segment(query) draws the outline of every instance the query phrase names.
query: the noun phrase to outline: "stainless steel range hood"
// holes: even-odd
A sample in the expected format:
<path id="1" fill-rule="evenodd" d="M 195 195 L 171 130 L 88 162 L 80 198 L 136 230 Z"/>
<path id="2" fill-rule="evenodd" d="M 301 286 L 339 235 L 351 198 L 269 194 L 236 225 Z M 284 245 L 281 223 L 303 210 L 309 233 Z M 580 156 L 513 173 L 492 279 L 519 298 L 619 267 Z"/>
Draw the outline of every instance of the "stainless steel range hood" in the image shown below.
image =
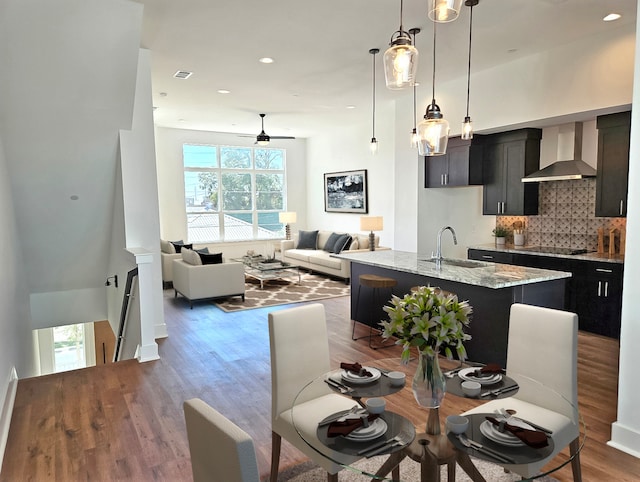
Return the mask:
<path id="1" fill-rule="evenodd" d="M 558 160 L 550 165 L 523 178 L 521 182 L 536 182 L 579 179 L 596 176 L 596 170 L 588 164 L 582 160 L 582 138 L 583 126 L 581 122 L 576 122 L 573 127 L 572 138 L 568 141 L 573 145 L 569 146 L 572 150 L 567 154 L 561 138 L 558 139 Z M 567 143 L 565 138 L 565 144 Z"/>

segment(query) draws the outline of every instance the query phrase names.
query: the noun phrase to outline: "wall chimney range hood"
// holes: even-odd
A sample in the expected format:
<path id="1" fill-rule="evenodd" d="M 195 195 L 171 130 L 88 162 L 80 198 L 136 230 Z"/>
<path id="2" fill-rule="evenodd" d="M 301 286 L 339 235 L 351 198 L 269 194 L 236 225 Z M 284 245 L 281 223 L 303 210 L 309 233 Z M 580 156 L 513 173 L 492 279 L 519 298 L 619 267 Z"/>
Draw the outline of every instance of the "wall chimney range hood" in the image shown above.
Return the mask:
<path id="1" fill-rule="evenodd" d="M 567 150 L 564 149 L 562 135 L 559 135 L 558 142 L 558 160 L 546 167 L 522 178 L 522 182 L 536 182 L 581 179 L 596 176 L 596 170 L 588 164 L 582 160 L 582 136 L 583 126 L 581 122 L 575 122 L 572 134 L 572 146 L 568 146 L 573 149 L 568 155 L 563 153 Z"/>

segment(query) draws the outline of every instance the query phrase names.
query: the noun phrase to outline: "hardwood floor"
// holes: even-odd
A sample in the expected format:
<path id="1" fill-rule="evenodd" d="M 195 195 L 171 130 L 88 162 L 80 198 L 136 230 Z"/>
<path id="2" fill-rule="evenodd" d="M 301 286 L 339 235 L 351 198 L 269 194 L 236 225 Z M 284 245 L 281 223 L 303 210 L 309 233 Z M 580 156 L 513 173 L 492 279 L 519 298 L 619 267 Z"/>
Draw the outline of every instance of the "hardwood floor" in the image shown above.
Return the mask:
<path id="1" fill-rule="evenodd" d="M 194 397 L 202 398 L 254 437 L 262 479 L 268 474 L 271 449 L 270 416 L 270 370 L 267 313 L 277 308 L 267 308 L 236 313 L 224 313 L 209 303 L 196 303 L 191 311 L 183 298 L 173 299 L 173 291 L 165 290 L 165 312 L 169 338 L 159 341 L 160 360 L 142 364 L 128 361 L 19 381 L 9 438 L 0 475 L 0 481 L 151 480 L 190 481 L 191 472 L 182 405 L 184 400 Z M 616 418 L 618 348 L 617 341 L 581 333 L 579 339 L 579 396 L 581 412 L 587 425 L 587 441 L 581 456 L 584 481 L 639 481 L 640 460 L 607 446 L 611 424 Z M 395 356 L 396 348 L 374 351 L 368 348 L 366 340 L 352 341 L 347 297 L 321 301 L 326 307 L 332 360 L 335 365 L 344 360 L 360 361 Z M 281 469 L 305 460 L 299 452 L 283 441 Z M 467 409 L 468 401 L 450 396 L 441 410 L 442 416 Z M 572 481 L 570 470 L 566 467 L 553 475 L 561 481 Z"/>

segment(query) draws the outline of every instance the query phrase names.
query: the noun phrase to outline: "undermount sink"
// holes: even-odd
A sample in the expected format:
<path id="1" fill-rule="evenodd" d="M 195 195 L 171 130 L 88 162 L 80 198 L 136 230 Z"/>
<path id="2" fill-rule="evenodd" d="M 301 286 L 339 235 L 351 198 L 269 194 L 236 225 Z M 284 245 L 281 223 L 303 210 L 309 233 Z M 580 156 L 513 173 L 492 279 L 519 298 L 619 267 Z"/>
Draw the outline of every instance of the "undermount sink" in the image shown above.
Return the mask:
<path id="1" fill-rule="evenodd" d="M 484 263 L 470 260 L 456 259 L 452 259 L 444 258 L 440 261 L 442 266 L 453 266 L 467 268 L 478 268 L 488 266 Z M 436 260 L 428 258 L 420 261 L 430 262 L 435 264 Z"/>

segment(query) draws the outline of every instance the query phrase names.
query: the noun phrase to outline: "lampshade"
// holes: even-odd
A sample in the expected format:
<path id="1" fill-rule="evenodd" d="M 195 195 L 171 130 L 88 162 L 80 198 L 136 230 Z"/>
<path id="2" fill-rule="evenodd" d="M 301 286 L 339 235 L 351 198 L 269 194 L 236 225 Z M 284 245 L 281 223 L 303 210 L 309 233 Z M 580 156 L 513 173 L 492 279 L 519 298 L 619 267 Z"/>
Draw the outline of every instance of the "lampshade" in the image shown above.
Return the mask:
<path id="1" fill-rule="evenodd" d="M 428 0 L 428 18 L 435 22 L 442 23 L 450 22 L 456 20 L 459 14 L 463 0 Z"/>
<path id="2" fill-rule="evenodd" d="M 419 155 L 430 156 L 444 155 L 448 144 L 449 128 L 449 123 L 443 118 L 438 106 L 433 102 L 428 108 L 423 120 L 417 126 L 419 139 L 418 146 Z"/>
<path id="3" fill-rule="evenodd" d="M 296 212 L 280 212 L 279 215 L 279 222 L 285 224 L 295 223 L 297 220 L 297 216 Z"/>
<path id="4" fill-rule="evenodd" d="M 400 0 L 400 27 L 391 37 L 390 46 L 385 53 L 383 58 L 386 86 L 392 90 L 399 90 L 414 85 L 417 70 L 418 60 L 418 51 L 413 45 L 409 34 L 403 30 L 402 20 L 403 16 L 403 0 Z"/>
<path id="5" fill-rule="evenodd" d="M 363 231 L 379 231 L 383 230 L 383 216 L 364 216 L 360 218 L 360 229 Z"/>

